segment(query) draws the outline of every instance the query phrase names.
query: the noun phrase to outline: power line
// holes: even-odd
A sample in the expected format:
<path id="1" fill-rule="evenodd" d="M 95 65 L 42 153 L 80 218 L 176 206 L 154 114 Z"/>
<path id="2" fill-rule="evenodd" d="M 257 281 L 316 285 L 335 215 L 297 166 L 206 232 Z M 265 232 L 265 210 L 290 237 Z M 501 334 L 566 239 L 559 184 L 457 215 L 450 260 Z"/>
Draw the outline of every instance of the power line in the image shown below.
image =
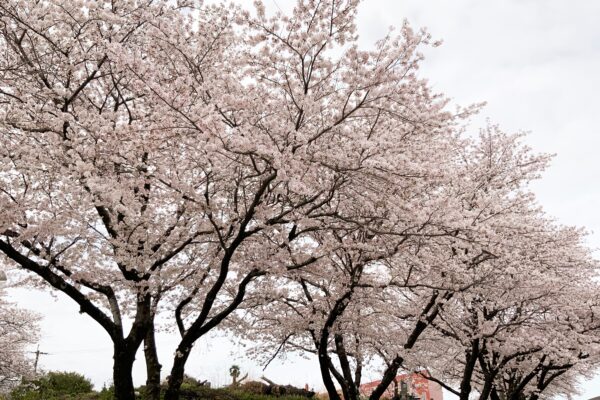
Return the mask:
<path id="1" fill-rule="evenodd" d="M 48 353 L 44 352 L 40 354 L 47 355 L 57 355 L 69 353 L 88 353 L 92 352 L 111 351 L 113 347 L 99 347 L 97 348 L 72 349 L 55 351 Z M 8 350 L 3 350 L 4 352 L 13 353 L 21 353 L 21 350 L 10 350 L 6 349 Z M 36 351 L 30 351 L 27 353 L 35 354 L 38 352 Z"/>
<path id="2" fill-rule="evenodd" d="M 78 353 L 91 353 L 107 351 L 112 350 L 112 348 L 108 347 L 104 347 L 106 348 L 93 348 L 68 350 L 64 350 L 56 351 L 49 354 L 51 355 L 63 354 Z"/>
<path id="3" fill-rule="evenodd" d="M 283 13 L 282 9 L 281 9 L 276 0 L 272 0 L 275 5 L 279 10 L 282 14 Z"/>

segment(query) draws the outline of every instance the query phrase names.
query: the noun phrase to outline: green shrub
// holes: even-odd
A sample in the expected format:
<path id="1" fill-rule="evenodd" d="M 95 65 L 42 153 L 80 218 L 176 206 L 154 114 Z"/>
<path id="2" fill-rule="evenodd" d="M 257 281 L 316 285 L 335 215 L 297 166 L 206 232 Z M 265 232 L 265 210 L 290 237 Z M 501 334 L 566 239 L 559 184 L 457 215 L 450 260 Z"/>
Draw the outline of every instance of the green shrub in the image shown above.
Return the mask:
<path id="1" fill-rule="evenodd" d="M 34 380 L 24 382 L 12 391 L 6 400 L 114 400 L 114 391 L 112 386 L 98 391 L 94 391 L 91 382 L 81 374 L 70 372 L 51 372 Z M 270 389 L 268 385 L 260 382 L 246 382 L 238 387 L 214 388 L 209 388 L 196 379 L 186 376 L 181 387 L 181 400 L 311 400 L 306 397 L 285 395 L 280 392 L 278 396 L 268 393 Z M 145 400 L 145 386 L 136 389 L 138 400 Z M 0 396 L 0 400 L 5 399 Z"/>
<path id="2" fill-rule="evenodd" d="M 45 375 L 33 380 L 24 381 L 10 393 L 10 400 L 59 400 L 78 399 L 85 398 L 82 396 L 93 392 L 93 386 L 90 380 L 80 374 L 73 372 L 50 372 Z"/>
<path id="3" fill-rule="evenodd" d="M 269 394 L 270 392 L 270 386 L 262 382 L 256 381 L 249 381 L 241 384 L 239 388 L 241 392 L 242 391 L 247 393 L 258 394 Z"/>
<path id="4" fill-rule="evenodd" d="M 184 400 L 308 400 L 308 397 L 294 396 L 276 396 L 265 394 L 254 393 L 245 391 L 243 387 L 213 389 L 203 386 L 197 386 L 196 388 L 190 389 L 181 389 L 181 399 Z"/>
<path id="5" fill-rule="evenodd" d="M 233 389 L 224 389 L 237 400 L 308 400 L 308 397 L 296 396 L 292 396 L 286 395 L 278 396 L 267 394 L 260 394 L 252 393 L 240 390 L 237 388 Z"/>

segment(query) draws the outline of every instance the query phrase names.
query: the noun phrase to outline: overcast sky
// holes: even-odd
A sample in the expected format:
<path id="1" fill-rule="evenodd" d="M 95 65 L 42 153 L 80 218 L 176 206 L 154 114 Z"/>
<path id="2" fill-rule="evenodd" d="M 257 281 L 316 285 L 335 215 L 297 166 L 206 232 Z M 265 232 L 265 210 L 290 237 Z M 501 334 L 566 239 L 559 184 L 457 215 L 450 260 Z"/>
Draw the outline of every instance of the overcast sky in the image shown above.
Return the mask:
<path id="1" fill-rule="evenodd" d="M 562 223 L 587 227 L 590 232 L 589 245 L 600 248 L 600 170 L 598 153 L 600 145 L 600 0 L 507 0 L 497 1 L 453 0 L 363 0 L 359 15 L 360 42 L 366 47 L 385 34 L 390 25 L 400 26 L 405 18 L 415 27 L 427 27 L 435 39 L 443 39 L 443 46 L 426 52 L 427 58 L 423 65 L 422 75 L 428 77 L 433 87 L 462 105 L 485 101 L 489 104 L 473 121 L 473 129 L 483 125 L 487 118 L 508 131 L 530 131 L 527 141 L 537 151 L 557 154 L 545 177 L 534 185 L 539 201 L 549 213 Z M 54 300 L 50 295 L 19 290 L 11 292 L 22 305 L 39 312 L 44 316 L 40 349 L 50 354 L 41 356 L 40 365 L 47 370 L 76 370 L 88 376 L 99 386 L 111 380 L 111 343 L 101 329 L 67 300 Z M 228 367 L 235 361 L 257 378 L 263 373 L 245 357 L 243 350 L 234 348 L 223 338 L 214 337 L 196 345 L 188 370 L 188 374 L 220 384 L 228 383 Z M 271 365 L 264 373 L 279 383 L 309 384 L 318 389 L 322 387 L 315 360 L 291 359 Z M 176 338 L 173 334 L 161 333 L 159 337 L 160 354 L 166 377 Z M 583 394 L 578 399 L 586 399 L 600 394 L 600 374 L 595 380 L 582 383 Z M 293 0 L 265 0 L 269 8 L 289 9 Z M 135 372 L 136 383 L 141 384 L 145 378 L 143 360 L 140 353 Z M 249 7 L 252 0 L 237 0 Z"/>

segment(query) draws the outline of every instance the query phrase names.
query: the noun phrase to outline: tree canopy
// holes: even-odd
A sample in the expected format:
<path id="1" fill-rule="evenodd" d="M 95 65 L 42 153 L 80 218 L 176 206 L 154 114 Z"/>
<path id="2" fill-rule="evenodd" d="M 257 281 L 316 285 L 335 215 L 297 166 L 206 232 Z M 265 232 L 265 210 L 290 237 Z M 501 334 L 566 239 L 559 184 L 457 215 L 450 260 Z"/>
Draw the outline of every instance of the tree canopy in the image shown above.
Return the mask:
<path id="1" fill-rule="evenodd" d="M 483 398 L 537 396 L 568 392 L 567 385 L 581 365 L 596 360 L 596 263 L 583 243 L 584 231 L 559 225 L 541 210 L 527 184 L 544 170 L 550 157 L 533 153 L 519 139 L 490 124 L 478 137 L 465 133 L 468 119 L 480 106 L 451 109 L 445 96 L 435 93 L 419 73 L 420 47 L 437 45 L 426 31 L 414 31 L 407 22 L 365 50 L 357 47 L 356 20 L 359 0 L 298 0 L 291 14 L 267 14 L 260 0 L 252 12 L 236 5 L 164 0 L 6 0 L 0 3 L 0 250 L 2 261 L 37 277 L 33 284 L 62 291 L 105 331 L 114 344 L 115 399 L 134 399 L 131 371 L 137 351 L 144 341 L 150 392 L 158 400 L 161 368 L 154 338 L 156 314 L 167 314 L 180 335 L 164 399 L 177 400 L 193 344 L 214 329 L 225 327 L 268 347 L 317 354 L 322 379 L 331 399 L 357 400 L 364 368 L 381 365 L 382 379 L 370 399 L 379 400 L 401 368 L 426 368 L 464 399 L 475 389 Z M 461 355 L 458 363 L 447 360 L 450 354 Z"/>

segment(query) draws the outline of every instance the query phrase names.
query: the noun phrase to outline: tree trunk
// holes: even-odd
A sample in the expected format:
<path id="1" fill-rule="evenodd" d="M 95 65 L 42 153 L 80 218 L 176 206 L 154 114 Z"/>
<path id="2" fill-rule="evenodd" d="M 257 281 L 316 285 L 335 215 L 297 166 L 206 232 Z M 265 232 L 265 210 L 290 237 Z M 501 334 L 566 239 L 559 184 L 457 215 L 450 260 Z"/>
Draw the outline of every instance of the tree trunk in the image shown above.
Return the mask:
<path id="1" fill-rule="evenodd" d="M 484 384 L 479 397 L 479 400 L 486 400 L 490 397 L 493 386 L 493 381 L 489 380 L 486 376 L 485 379 Z"/>
<path id="2" fill-rule="evenodd" d="M 471 349 L 465 353 L 465 366 L 460 386 L 460 400 L 468 400 L 472 389 L 471 382 L 476 363 L 478 357 L 479 349 L 479 342 L 476 338 L 471 344 Z"/>
<path id="3" fill-rule="evenodd" d="M 113 372 L 114 396 L 114 400 L 135 400 L 134 387 L 132 376 L 132 369 L 135 358 L 135 353 L 137 348 L 132 350 L 124 343 L 115 343 L 114 348 L 114 353 L 113 357 L 114 361 Z"/>
<path id="4" fill-rule="evenodd" d="M 331 376 L 329 369 L 329 362 L 327 352 L 325 346 L 325 350 L 321 350 L 321 347 L 318 351 L 318 357 L 321 374 L 324 385 L 327 391 L 329 396 L 329 400 L 341 400 Z"/>
<path id="5" fill-rule="evenodd" d="M 497 388 L 492 387 L 491 391 L 490 392 L 490 399 L 493 400 L 504 400 L 502 399 L 506 396 L 500 396 L 500 395 L 496 389 Z"/>
<path id="6" fill-rule="evenodd" d="M 336 301 L 321 331 L 317 347 L 318 360 L 324 385 L 328 393 L 330 400 L 341 400 L 331 376 L 330 366 L 332 365 L 328 352 L 328 345 L 330 334 L 330 330 L 334 325 L 338 317 L 343 314 L 353 294 L 355 287 L 351 286 L 345 294 Z M 339 380 L 342 387 L 343 394 L 346 399 L 347 400 L 348 394 L 348 389 L 342 376 Z"/>
<path id="7" fill-rule="evenodd" d="M 342 387 L 345 400 L 358 400 L 359 396 L 359 391 L 357 386 L 353 379 L 351 368 L 347 353 L 345 347 L 343 336 L 335 333 L 334 338 L 336 346 L 336 351 L 343 375 L 343 380 L 339 383 Z"/>
<path id="8" fill-rule="evenodd" d="M 398 371 L 404 360 L 402 357 L 397 356 L 388 366 L 385 371 L 380 383 L 371 394 L 369 397 L 369 400 L 379 400 L 393 381 L 395 380 Z"/>
<path id="9" fill-rule="evenodd" d="M 165 395 L 164 400 L 178 400 L 179 398 L 181 385 L 183 381 L 185 369 L 185 365 L 192 349 L 192 344 L 188 345 L 185 341 L 181 342 L 176 351 L 176 355 L 174 358 L 174 362 L 167 383 L 167 389 Z"/>
<path id="10" fill-rule="evenodd" d="M 146 395 L 148 400 L 160 400 L 160 396 L 161 390 L 160 383 L 161 365 L 158 358 L 156 347 L 154 327 L 153 321 L 146 335 L 144 341 L 144 351 L 146 363 L 147 376 L 146 385 Z"/>

